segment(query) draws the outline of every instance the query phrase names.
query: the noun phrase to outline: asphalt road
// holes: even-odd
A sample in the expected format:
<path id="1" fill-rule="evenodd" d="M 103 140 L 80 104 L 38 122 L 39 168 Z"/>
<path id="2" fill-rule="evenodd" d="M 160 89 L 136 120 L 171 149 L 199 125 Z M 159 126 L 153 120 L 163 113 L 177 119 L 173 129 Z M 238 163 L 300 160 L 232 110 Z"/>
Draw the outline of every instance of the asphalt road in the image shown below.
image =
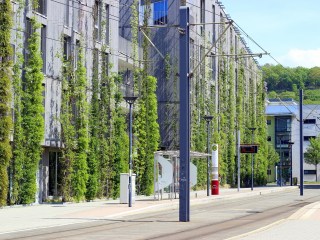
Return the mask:
<path id="1" fill-rule="evenodd" d="M 320 189 L 304 189 L 304 196 L 299 196 L 299 189 L 294 190 L 267 194 L 259 196 L 254 196 L 238 199 L 231 199 L 219 202 L 212 202 L 208 204 L 202 204 L 191 206 L 191 221 L 186 223 L 178 222 L 178 209 L 172 209 L 127 216 L 120 218 L 106 219 L 102 221 L 96 221 L 83 224 L 76 224 L 52 228 L 41 229 L 25 232 L 19 232 L 0 236 L 0 239 L 73 239 L 81 240 L 82 239 L 164 239 L 168 240 L 172 239 L 176 240 L 181 239 L 225 239 L 243 234 L 260 228 L 288 217 L 305 205 L 315 202 L 320 201 Z"/>

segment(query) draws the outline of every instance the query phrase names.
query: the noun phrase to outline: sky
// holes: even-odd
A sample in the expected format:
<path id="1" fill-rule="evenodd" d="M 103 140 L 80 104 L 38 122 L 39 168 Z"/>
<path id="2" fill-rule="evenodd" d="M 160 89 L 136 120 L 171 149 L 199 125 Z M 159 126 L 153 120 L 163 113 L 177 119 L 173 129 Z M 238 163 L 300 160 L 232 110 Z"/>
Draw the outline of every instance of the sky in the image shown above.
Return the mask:
<path id="1" fill-rule="evenodd" d="M 256 42 L 265 50 L 269 53 L 280 63 L 285 67 L 296 67 L 300 66 L 310 68 L 320 65 L 320 0 L 220 0 L 225 7 L 225 12 L 229 14 L 234 21 Z M 267 55 L 257 59 L 261 66 L 268 63 L 275 65 L 279 64 Z M 260 53 L 264 52 L 250 40 L 242 35 L 253 53 Z"/>

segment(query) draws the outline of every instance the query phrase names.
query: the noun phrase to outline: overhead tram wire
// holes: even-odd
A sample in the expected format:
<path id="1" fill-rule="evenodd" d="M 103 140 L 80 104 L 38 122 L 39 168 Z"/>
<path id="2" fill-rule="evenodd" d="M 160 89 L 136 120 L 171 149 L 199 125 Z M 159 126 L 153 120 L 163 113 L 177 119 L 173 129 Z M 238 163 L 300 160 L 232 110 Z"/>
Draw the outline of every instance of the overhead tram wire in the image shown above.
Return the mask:
<path id="1" fill-rule="evenodd" d="M 84 46 L 80 46 L 84 49 L 94 51 L 98 51 L 100 53 L 107 53 L 113 56 L 120 57 L 125 56 L 130 58 L 133 59 L 131 56 L 126 55 L 123 53 L 119 51 L 117 52 L 120 54 L 116 54 L 111 52 L 106 52 L 100 50 L 100 49 Z M 51 38 L 46 36 L 45 39 L 50 40 L 61 43 L 63 43 L 65 42 L 59 39 Z M 12 30 L 17 31 L 23 33 L 28 33 L 25 31 L 14 28 L 9 28 Z M 76 44 L 74 43 L 69 44 L 72 46 L 76 46 Z M 143 62 L 142 60 L 138 60 L 138 61 Z M 92 42 L 94 42 L 90 40 L 92 39 L 88 39 Z"/>
<path id="2" fill-rule="evenodd" d="M 264 49 L 251 37 L 236 23 L 237 22 L 232 19 L 234 24 L 240 29 L 238 30 L 241 30 L 244 35 L 255 44 L 269 56 L 278 64 L 282 66 L 283 66 L 280 62 L 276 60 L 273 56 Z M 219 14 L 213 12 L 213 11 L 206 9 L 205 8 L 205 12 L 208 12 L 212 14 L 214 13 L 216 15 L 214 16 L 222 17 Z M 200 6 L 198 6 L 188 1 L 186 3 L 197 8 L 201 9 Z M 228 17 L 226 16 L 222 18 L 228 19 Z M 240 37 L 240 34 L 239 35 Z"/>

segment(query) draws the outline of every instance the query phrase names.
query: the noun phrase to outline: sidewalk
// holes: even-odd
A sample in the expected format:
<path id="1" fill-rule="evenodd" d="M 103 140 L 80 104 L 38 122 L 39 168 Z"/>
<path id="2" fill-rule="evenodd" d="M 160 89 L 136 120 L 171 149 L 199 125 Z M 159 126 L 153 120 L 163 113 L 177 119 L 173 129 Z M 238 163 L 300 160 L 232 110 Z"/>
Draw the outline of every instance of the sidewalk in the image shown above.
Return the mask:
<path id="1" fill-rule="evenodd" d="M 114 218 L 140 213 L 154 211 L 158 211 L 162 209 L 175 209 L 179 207 L 179 199 L 172 199 L 154 200 L 154 196 L 137 196 L 135 202 L 130 209 L 127 204 L 120 204 L 118 200 L 112 200 L 77 203 L 53 204 L 45 204 L 29 206 L 17 206 L 7 207 L 0 209 L 0 234 L 36 229 L 73 224 L 78 223 L 83 223 L 98 220 Z M 190 192 L 191 205 L 200 204 L 212 201 L 220 201 L 226 199 L 231 199 L 264 194 L 280 191 L 285 191 L 297 188 L 297 186 L 289 187 L 265 187 L 255 188 L 252 192 L 250 188 L 240 189 L 240 193 L 235 189 L 220 189 L 220 195 L 206 197 L 206 191 Z M 168 198 L 168 194 L 162 196 Z"/>
<path id="2" fill-rule="evenodd" d="M 299 210 L 286 219 L 281 220 L 264 227 L 248 233 L 238 236 L 227 239 L 228 240 L 257 240 L 255 239 L 264 240 L 278 240 L 282 239 L 303 240 L 318 240 L 320 235 L 320 202 L 315 202 L 304 207 Z"/>

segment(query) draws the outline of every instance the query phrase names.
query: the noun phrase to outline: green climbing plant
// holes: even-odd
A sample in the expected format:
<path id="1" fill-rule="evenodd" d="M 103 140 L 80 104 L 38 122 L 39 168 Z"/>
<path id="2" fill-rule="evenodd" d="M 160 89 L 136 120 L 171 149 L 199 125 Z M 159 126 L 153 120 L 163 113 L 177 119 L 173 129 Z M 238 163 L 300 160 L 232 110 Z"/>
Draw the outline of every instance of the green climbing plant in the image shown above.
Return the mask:
<path id="1" fill-rule="evenodd" d="M 128 149 L 129 141 L 128 135 L 126 131 L 127 127 L 124 110 L 121 105 L 123 98 L 121 88 L 121 80 L 122 80 L 120 76 L 116 76 L 115 78 L 116 89 L 115 87 L 114 100 L 115 107 L 114 114 L 114 142 L 115 146 L 114 153 L 114 162 L 113 166 L 114 176 L 112 180 L 114 183 L 113 198 L 119 197 L 120 193 L 120 173 L 128 172 L 129 168 L 128 167 L 128 157 L 129 153 Z"/>
<path id="2" fill-rule="evenodd" d="M 20 186 L 23 174 L 24 148 L 24 138 L 22 124 L 22 112 L 23 108 L 22 101 L 22 68 L 24 61 L 22 39 L 22 31 L 20 21 L 18 21 L 17 26 L 18 31 L 16 31 L 15 43 L 16 49 L 16 60 L 13 67 L 13 82 L 12 80 L 13 87 L 14 115 L 13 138 L 12 148 L 13 154 L 10 164 L 10 174 L 11 178 L 12 186 L 10 193 L 10 204 L 16 204 L 21 202 L 20 196 L 21 188 Z M 17 19 L 20 19 L 25 5 L 23 1 L 19 1 L 19 6 L 17 10 L 16 15 Z"/>
<path id="3" fill-rule="evenodd" d="M 75 158 L 76 141 L 75 136 L 76 132 L 75 125 L 75 118 L 73 110 L 73 106 L 75 105 L 75 95 L 74 72 L 72 62 L 72 58 L 67 56 L 63 56 L 62 60 L 63 64 L 62 75 L 62 84 L 61 107 L 60 113 L 61 133 L 61 138 L 63 145 L 61 149 L 63 162 L 61 160 L 62 166 L 61 164 L 62 171 L 61 192 L 63 201 L 72 201 L 72 169 Z"/>
<path id="4" fill-rule="evenodd" d="M 28 44 L 27 46 L 28 56 L 24 66 L 25 74 L 23 85 L 24 90 L 22 94 L 23 102 L 22 121 L 22 125 L 24 137 L 24 150 L 23 173 L 21 184 L 21 190 L 20 195 L 21 203 L 28 204 L 34 202 L 37 187 L 36 186 L 36 173 L 38 169 L 38 165 L 41 158 L 42 148 L 41 144 L 44 136 L 44 120 L 42 115 L 44 111 L 43 104 L 43 98 L 42 93 L 43 89 L 42 84 L 44 77 L 42 71 L 42 66 L 43 66 L 40 49 L 40 37 L 39 30 L 42 26 L 37 21 L 35 17 L 30 18 L 30 23 L 32 28 L 32 32 L 27 40 Z"/>
<path id="5" fill-rule="evenodd" d="M 99 123 L 100 109 L 100 104 L 99 97 L 100 93 L 99 74 L 99 68 L 96 66 L 99 66 L 99 55 L 98 50 L 93 50 L 93 65 L 92 69 L 93 73 L 92 80 L 92 93 L 90 105 L 89 131 L 90 140 L 89 145 L 88 156 L 87 160 L 88 170 L 88 180 L 86 186 L 87 189 L 86 194 L 86 200 L 93 200 L 97 196 L 99 185 L 99 173 L 98 168 L 99 168 L 98 164 L 100 144 L 99 139 L 99 135 L 100 127 Z"/>
<path id="6" fill-rule="evenodd" d="M 12 125 L 12 121 L 10 113 L 11 93 L 12 66 L 13 64 L 11 57 L 12 55 L 12 48 L 10 43 L 11 33 L 11 28 L 13 24 L 12 17 L 12 13 L 11 2 L 8 0 L 4 0 L 0 5 L 0 10 L 1 14 L 0 19 L 0 83 L 0 207 L 6 205 L 8 189 L 8 175 L 7 168 L 8 168 L 12 153 L 10 144 L 9 142 L 10 132 Z"/>
<path id="7" fill-rule="evenodd" d="M 87 91 L 87 86 L 86 69 L 84 65 L 84 54 L 83 49 L 80 44 L 78 55 L 77 68 L 75 72 L 75 82 L 74 80 L 75 88 L 76 108 L 77 112 L 75 124 L 76 128 L 76 137 L 77 143 L 75 153 L 75 161 L 73 162 L 71 179 L 72 179 L 73 196 L 76 201 L 84 200 L 86 192 L 86 185 L 88 178 L 88 174 L 87 157 L 89 141 L 88 128 L 88 114 Z"/>

